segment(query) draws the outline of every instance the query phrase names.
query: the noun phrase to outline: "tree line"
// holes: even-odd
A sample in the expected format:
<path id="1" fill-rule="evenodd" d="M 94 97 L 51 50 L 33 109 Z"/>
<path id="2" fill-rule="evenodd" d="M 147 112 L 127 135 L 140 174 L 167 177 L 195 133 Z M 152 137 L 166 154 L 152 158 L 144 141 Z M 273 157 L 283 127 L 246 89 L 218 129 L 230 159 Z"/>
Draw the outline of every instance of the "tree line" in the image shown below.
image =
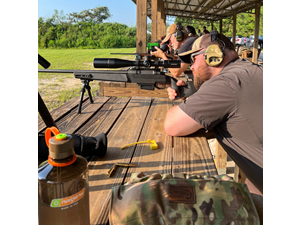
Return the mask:
<path id="1" fill-rule="evenodd" d="M 79 13 L 76 12 L 68 14 L 65 16 L 62 11 L 54 10 L 54 14 L 49 18 L 38 17 L 38 48 L 86 48 L 90 49 L 101 48 L 131 48 L 136 46 L 136 27 L 130 27 L 124 24 L 108 22 L 103 22 L 112 16 L 107 7 L 103 7 L 97 6 L 96 8 L 84 10 Z M 254 34 L 254 25 L 255 15 L 253 13 L 242 13 L 237 15 L 236 35 L 246 36 L 248 37 Z M 197 31 L 199 28 L 202 33 L 202 27 L 206 26 L 209 31 L 212 22 L 200 20 L 190 20 L 187 18 L 176 17 L 175 22 L 181 21 L 183 25 L 192 25 Z M 232 32 L 233 28 L 232 23 L 232 18 L 228 19 L 223 19 L 222 31 L 225 36 L 232 36 Z M 260 32 L 261 36 L 263 33 L 263 7 L 261 7 Z M 219 22 L 214 22 L 214 28 L 219 30 Z M 151 42 L 151 34 L 147 34 L 147 43 Z M 151 28 L 151 23 L 146 25 L 148 30 Z"/>
<path id="2" fill-rule="evenodd" d="M 54 10 L 52 17 L 48 18 L 39 17 L 38 22 L 38 48 L 86 48 L 90 49 L 101 48 L 128 48 L 135 47 L 136 43 L 136 27 L 130 27 L 124 24 L 107 22 L 105 24 L 103 21 L 111 17 L 111 15 L 107 7 L 99 7 L 99 6 L 92 9 L 88 9 L 78 13 L 70 13 L 65 16 L 62 11 Z"/>

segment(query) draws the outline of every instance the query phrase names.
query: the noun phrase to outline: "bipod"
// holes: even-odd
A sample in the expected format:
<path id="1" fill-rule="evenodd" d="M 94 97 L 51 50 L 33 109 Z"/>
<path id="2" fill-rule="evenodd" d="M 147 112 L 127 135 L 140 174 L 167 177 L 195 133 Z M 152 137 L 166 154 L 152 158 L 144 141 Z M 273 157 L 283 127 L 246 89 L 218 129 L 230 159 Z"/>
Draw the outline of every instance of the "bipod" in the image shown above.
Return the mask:
<path id="1" fill-rule="evenodd" d="M 91 93 L 91 88 L 89 84 L 89 83 L 91 80 L 82 79 L 81 82 L 82 82 L 82 86 L 80 99 L 78 107 L 78 109 L 77 113 L 79 114 L 81 113 L 82 101 L 84 96 L 85 90 L 86 89 L 88 93 L 89 98 L 91 105 L 93 102 L 93 101 Z"/>

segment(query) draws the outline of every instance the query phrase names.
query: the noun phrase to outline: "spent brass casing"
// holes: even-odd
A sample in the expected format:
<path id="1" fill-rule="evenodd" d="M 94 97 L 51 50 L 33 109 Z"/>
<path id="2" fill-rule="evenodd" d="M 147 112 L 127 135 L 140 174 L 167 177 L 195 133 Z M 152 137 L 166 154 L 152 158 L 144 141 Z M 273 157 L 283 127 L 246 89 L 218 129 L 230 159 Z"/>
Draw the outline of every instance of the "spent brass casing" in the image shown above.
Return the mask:
<path id="1" fill-rule="evenodd" d="M 123 163 L 116 163 L 117 166 L 125 167 L 136 166 L 137 166 L 137 164 Z"/>
<path id="2" fill-rule="evenodd" d="M 114 164 L 112 168 L 108 170 L 110 171 L 107 172 L 107 177 L 110 177 L 113 171 L 116 169 L 117 165 L 118 164 Z"/>
<path id="3" fill-rule="evenodd" d="M 110 177 L 113 172 L 116 168 L 117 166 L 124 167 L 137 166 L 137 164 L 122 163 L 115 163 L 111 169 L 109 169 L 109 171 L 107 173 L 107 177 Z"/>

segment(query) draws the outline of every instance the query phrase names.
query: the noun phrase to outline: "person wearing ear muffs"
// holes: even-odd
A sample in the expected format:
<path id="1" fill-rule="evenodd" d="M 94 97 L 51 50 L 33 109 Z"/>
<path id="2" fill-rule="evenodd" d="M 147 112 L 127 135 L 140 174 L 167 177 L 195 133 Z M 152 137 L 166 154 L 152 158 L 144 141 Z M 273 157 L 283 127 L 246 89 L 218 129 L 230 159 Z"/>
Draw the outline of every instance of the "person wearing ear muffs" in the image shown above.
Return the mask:
<path id="1" fill-rule="evenodd" d="M 172 51 L 180 53 L 190 50 L 194 42 L 197 38 L 198 36 L 193 33 L 196 30 L 191 26 L 184 27 L 180 22 L 170 25 L 167 29 L 167 33 L 165 37 L 162 41 L 161 44 L 166 43 L 170 43 L 168 44 L 170 51 L 171 54 L 167 54 L 157 47 L 155 47 L 157 51 L 150 51 L 151 55 L 153 55 L 158 58 L 162 58 L 164 60 L 169 60 L 169 58 L 171 58 L 175 60 L 181 60 L 181 67 L 179 68 L 168 68 L 168 69 L 173 76 L 176 77 L 180 76 L 182 73 L 188 69 L 191 63 L 190 58 L 188 57 L 178 57 L 177 54 L 173 55 Z M 186 28 L 189 27 L 189 29 Z"/>
<path id="2" fill-rule="evenodd" d="M 236 164 L 244 173 L 247 177 L 246 184 L 254 185 L 253 191 L 262 195 L 263 191 L 263 68 L 257 64 L 245 59 L 239 57 L 232 42 L 225 36 L 215 31 L 211 31 L 210 34 L 205 34 L 200 37 L 194 42 L 191 50 L 178 55 L 181 57 L 190 57 L 192 63 L 191 67 L 194 77 L 194 83 L 195 87 L 198 91 L 190 96 L 183 102 L 178 105 L 171 108 L 167 113 L 164 126 L 167 134 L 173 136 L 185 136 L 193 133 L 201 129 L 208 131 L 213 129 L 216 139 Z M 175 90 L 170 87 L 167 89 L 170 100 L 173 100 L 177 94 Z M 177 82 L 178 87 L 186 84 L 181 80 Z"/>

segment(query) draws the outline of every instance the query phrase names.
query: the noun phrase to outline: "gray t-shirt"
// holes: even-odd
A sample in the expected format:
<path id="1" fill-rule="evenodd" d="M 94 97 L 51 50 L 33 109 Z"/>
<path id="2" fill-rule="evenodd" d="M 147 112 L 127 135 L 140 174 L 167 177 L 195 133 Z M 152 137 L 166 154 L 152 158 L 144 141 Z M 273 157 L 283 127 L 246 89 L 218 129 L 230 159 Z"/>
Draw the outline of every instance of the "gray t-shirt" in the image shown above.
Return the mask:
<path id="1" fill-rule="evenodd" d="M 205 82 L 196 93 L 191 96 L 179 106 L 184 112 L 200 124 L 207 130 L 213 129 L 217 139 L 230 156 L 232 156 L 243 165 L 243 157 L 263 168 L 263 68 L 245 59 L 238 59 L 232 61 L 226 65 L 218 75 Z"/>

